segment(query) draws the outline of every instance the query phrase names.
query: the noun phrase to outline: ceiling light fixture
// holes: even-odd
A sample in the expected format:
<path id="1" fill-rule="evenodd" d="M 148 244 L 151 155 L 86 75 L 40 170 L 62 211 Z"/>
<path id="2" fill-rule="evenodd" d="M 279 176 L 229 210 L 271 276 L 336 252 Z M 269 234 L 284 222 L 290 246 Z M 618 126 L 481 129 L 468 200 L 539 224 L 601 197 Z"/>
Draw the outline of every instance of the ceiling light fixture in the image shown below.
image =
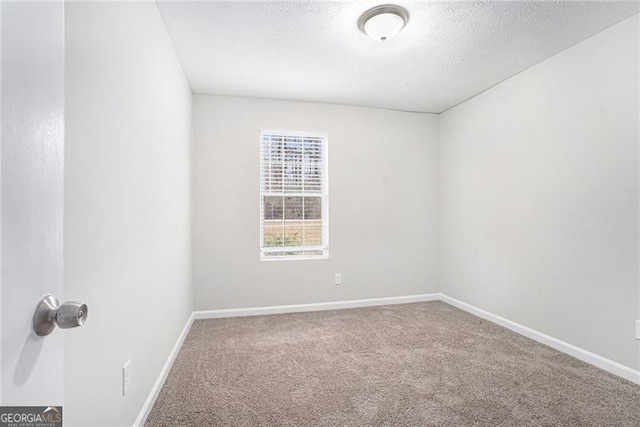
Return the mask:
<path id="1" fill-rule="evenodd" d="M 368 10 L 362 14 L 358 21 L 358 26 L 362 32 L 366 34 L 371 38 L 378 41 L 387 41 L 394 37 L 402 30 L 409 20 L 409 13 L 405 8 L 395 5 L 379 5 Z"/>

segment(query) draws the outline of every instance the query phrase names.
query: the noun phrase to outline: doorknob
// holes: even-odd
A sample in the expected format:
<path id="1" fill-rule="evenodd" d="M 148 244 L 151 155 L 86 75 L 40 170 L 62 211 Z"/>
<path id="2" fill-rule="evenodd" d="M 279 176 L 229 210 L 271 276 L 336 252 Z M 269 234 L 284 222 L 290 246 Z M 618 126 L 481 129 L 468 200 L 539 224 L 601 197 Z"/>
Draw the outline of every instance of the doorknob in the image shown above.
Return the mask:
<path id="1" fill-rule="evenodd" d="M 33 316 L 33 329 L 38 336 L 44 336 L 48 335 L 54 330 L 56 325 L 62 329 L 66 329 L 81 326 L 85 323 L 88 313 L 88 309 L 87 305 L 76 302 L 65 302 L 60 305 L 57 299 L 54 295 L 49 294 L 42 297 L 37 306 Z"/>

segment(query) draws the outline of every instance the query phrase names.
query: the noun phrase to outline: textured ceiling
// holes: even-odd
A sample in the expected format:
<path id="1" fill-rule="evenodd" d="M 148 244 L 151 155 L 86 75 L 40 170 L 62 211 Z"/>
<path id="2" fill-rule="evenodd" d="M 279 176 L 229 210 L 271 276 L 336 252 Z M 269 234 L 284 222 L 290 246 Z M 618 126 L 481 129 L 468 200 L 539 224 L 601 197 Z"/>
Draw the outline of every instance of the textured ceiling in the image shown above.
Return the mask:
<path id="1" fill-rule="evenodd" d="M 494 2 L 490 1 L 460 2 L 415 2 L 395 1 L 410 11 L 410 22 L 397 37 L 385 43 L 373 41 L 359 31 L 357 21 L 362 12 L 385 1 L 320 1 L 256 2 L 236 1 L 182 2 L 159 0 L 159 7 L 194 92 L 203 93 L 335 103 L 425 112 L 441 112 L 588 37 L 636 13 L 639 8 L 637 2 L 587 2 L 547 1 Z"/>

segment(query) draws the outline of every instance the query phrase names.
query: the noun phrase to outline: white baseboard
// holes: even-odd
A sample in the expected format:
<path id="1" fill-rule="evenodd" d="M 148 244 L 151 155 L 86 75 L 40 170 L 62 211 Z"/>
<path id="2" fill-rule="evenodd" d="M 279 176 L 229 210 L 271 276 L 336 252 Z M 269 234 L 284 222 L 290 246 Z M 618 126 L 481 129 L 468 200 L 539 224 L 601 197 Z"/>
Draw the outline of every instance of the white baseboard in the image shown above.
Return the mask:
<path id="1" fill-rule="evenodd" d="M 446 303 L 504 327 L 576 358 L 618 376 L 640 385 L 640 371 L 638 371 L 606 358 L 573 345 L 547 335 L 517 323 L 481 309 L 448 296 L 444 294 L 440 294 L 440 299 Z"/>
<path id="2" fill-rule="evenodd" d="M 166 361 L 160 373 L 136 419 L 133 426 L 136 427 L 142 427 L 152 409 L 172 366 L 189 331 L 194 320 L 194 313 L 192 312 L 179 336 Z"/>
<path id="3" fill-rule="evenodd" d="M 194 319 L 210 319 L 230 317 L 236 317 L 305 312 L 321 311 L 375 306 L 400 304 L 416 302 L 435 301 L 440 299 L 440 294 L 437 293 L 406 296 L 366 299 L 319 303 L 291 305 L 248 308 L 194 311 Z"/>

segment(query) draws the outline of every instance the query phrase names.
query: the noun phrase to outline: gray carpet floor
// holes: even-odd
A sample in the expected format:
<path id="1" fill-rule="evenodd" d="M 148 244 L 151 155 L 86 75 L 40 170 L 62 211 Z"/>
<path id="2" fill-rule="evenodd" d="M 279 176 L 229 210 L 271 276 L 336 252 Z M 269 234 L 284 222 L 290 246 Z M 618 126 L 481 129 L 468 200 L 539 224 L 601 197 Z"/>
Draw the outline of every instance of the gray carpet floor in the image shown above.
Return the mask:
<path id="1" fill-rule="evenodd" d="M 441 302 L 429 302 L 345 310 L 195 321 L 147 421 L 146 426 L 436 426 L 640 426 L 640 387 L 527 338 Z"/>

